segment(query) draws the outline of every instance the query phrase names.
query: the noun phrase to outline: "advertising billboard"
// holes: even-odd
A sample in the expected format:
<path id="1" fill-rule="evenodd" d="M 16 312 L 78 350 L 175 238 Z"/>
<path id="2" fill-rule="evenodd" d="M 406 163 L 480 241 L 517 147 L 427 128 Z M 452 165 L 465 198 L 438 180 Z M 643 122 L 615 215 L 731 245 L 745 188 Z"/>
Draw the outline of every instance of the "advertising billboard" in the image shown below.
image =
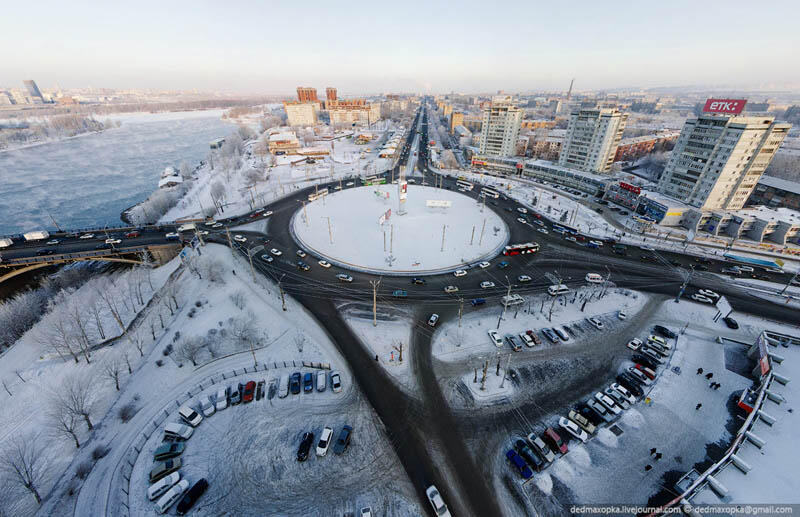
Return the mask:
<path id="1" fill-rule="evenodd" d="M 407 197 L 407 191 L 408 185 L 407 181 L 404 180 L 400 182 L 399 187 L 399 199 L 401 203 L 406 201 Z"/>
<path id="2" fill-rule="evenodd" d="M 715 113 L 738 114 L 742 112 L 747 101 L 746 99 L 717 99 L 709 98 L 706 102 L 703 108 L 703 113 Z"/>
<path id="3" fill-rule="evenodd" d="M 619 184 L 620 188 L 631 192 L 637 195 L 641 193 L 641 188 L 637 186 L 624 182 L 620 181 Z"/>

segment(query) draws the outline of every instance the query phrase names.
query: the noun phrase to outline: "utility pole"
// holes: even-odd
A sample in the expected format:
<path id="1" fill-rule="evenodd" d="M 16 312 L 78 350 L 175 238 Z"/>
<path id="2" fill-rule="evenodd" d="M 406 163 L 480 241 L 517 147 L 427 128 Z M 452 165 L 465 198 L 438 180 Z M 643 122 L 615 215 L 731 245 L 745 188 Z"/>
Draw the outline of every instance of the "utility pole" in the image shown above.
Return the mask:
<path id="1" fill-rule="evenodd" d="M 48 215 L 58 230 L 59 232 L 63 232 L 63 231 L 57 222 L 49 212 L 48 211 Z"/>
<path id="2" fill-rule="evenodd" d="M 333 244 L 332 233 L 330 218 L 329 216 L 324 216 L 322 217 L 327 219 L 328 228 L 329 232 L 329 236 L 330 244 Z"/>
<path id="3" fill-rule="evenodd" d="M 461 327 L 463 310 L 463 304 L 464 302 L 463 297 L 460 297 L 459 300 L 458 325 L 459 329 Z"/>
<path id="4" fill-rule="evenodd" d="M 373 326 L 376 327 L 377 325 L 377 306 L 376 308 L 377 289 L 381 283 L 381 279 L 376 281 L 371 279 L 370 283 L 373 288 Z"/>
<path id="5" fill-rule="evenodd" d="M 511 355 L 509 353 L 507 360 L 507 365 L 503 373 L 503 379 L 502 377 L 500 388 L 504 388 L 504 382 L 507 376 L 508 372 L 508 367 L 509 369 Z"/>
<path id="6" fill-rule="evenodd" d="M 282 309 L 283 311 L 287 311 L 285 300 L 285 296 L 284 291 L 282 288 L 282 281 L 286 274 L 284 273 L 281 277 L 278 282 L 278 285 L 281 297 L 282 305 Z"/>
<path id="7" fill-rule="evenodd" d="M 503 309 L 498 320 L 497 324 L 496 329 L 499 329 L 500 323 L 502 319 L 504 319 L 505 314 L 507 307 L 507 303 L 503 303 Z M 506 301 L 509 301 L 510 299 L 511 290 L 512 286 L 509 280 L 507 275 L 505 275 L 506 281 L 508 286 L 507 293 L 506 297 L 507 295 Z"/>
<path id="8" fill-rule="evenodd" d="M 254 253 L 254 251 L 248 248 L 247 253 L 248 257 L 251 271 L 252 278 L 254 283 L 256 283 L 256 278 L 253 263 L 252 256 Z"/>
<path id="9" fill-rule="evenodd" d="M 690 271 L 685 278 L 683 283 L 680 289 L 675 298 L 675 303 L 679 303 L 679 301 L 694 273 L 694 269 L 693 265 L 690 265 Z"/>
<path id="10" fill-rule="evenodd" d="M 226 230 L 226 234 L 229 246 L 232 250 L 233 247 L 232 240 L 231 241 L 230 231 L 228 227 L 226 227 L 225 230 Z"/>
<path id="11" fill-rule="evenodd" d="M 307 215 L 306 206 L 306 202 L 304 201 L 302 201 L 303 205 L 303 216 L 306 223 L 307 227 L 309 227 L 309 221 Z"/>
<path id="12" fill-rule="evenodd" d="M 389 249 L 390 255 L 393 251 L 393 223 L 390 227 L 390 247 Z"/>
<path id="13" fill-rule="evenodd" d="M 470 245 L 473 245 L 474 239 L 475 230 L 475 226 L 473 224 L 471 236 Z"/>

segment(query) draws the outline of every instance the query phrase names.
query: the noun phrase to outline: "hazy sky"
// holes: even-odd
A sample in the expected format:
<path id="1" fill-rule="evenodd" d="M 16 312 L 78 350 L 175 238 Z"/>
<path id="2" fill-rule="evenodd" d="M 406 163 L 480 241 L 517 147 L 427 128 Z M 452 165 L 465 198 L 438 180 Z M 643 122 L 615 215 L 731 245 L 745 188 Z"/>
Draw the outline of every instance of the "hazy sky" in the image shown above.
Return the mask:
<path id="1" fill-rule="evenodd" d="M 4 2 L 0 22 L 0 86 L 20 87 L 23 79 L 34 78 L 41 87 L 95 87 L 224 90 L 243 92 L 289 93 L 298 85 L 337 86 L 341 92 L 412 91 L 565 89 L 573 76 L 579 89 L 643 86 L 707 85 L 747 87 L 783 87 L 800 85 L 800 38 L 796 25 L 800 15 L 800 1 L 662 1 L 658 2 L 564 1 L 334 2 L 269 2 L 227 0 L 179 2 L 171 0 L 79 2 L 52 1 Z"/>

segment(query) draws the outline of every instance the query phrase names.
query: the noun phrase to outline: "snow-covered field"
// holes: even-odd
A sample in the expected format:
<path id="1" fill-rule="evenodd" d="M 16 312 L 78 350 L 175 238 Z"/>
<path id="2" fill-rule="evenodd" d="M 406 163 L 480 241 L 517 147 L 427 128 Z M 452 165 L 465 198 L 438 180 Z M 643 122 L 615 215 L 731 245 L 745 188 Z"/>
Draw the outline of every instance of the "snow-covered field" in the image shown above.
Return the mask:
<path id="1" fill-rule="evenodd" d="M 406 215 L 398 215 L 397 187 L 393 185 L 353 188 L 333 193 L 310 203 L 293 217 L 293 232 L 304 247 L 332 262 L 366 270 L 408 274 L 455 269 L 495 254 L 508 241 L 508 229 L 500 217 L 493 211 L 483 207 L 470 198 L 459 193 L 423 186 L 409 185 L 407 202 L 403 205 Z M 448 208 L 434 208 L 425 206 L 429 200 L 448 201 L 453 205 Z M 382 225 L 378 220 L 391 211 Z"/>

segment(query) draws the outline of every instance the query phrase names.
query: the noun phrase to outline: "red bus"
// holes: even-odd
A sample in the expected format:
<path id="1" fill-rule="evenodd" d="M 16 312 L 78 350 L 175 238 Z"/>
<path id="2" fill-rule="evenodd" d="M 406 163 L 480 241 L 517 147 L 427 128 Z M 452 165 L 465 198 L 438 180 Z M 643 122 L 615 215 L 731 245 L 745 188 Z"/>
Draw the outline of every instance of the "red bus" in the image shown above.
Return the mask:
<path id="1" fill-rule="evenodd" d="M 528 254 L 537 252 L 539 249 L 539 244 L 534 242 L 527 242 L 529 243 L 517 244 L 509 245 L 505 247 L 503 251 L 503 255 L 510 256 L 522 254 Z"/>

